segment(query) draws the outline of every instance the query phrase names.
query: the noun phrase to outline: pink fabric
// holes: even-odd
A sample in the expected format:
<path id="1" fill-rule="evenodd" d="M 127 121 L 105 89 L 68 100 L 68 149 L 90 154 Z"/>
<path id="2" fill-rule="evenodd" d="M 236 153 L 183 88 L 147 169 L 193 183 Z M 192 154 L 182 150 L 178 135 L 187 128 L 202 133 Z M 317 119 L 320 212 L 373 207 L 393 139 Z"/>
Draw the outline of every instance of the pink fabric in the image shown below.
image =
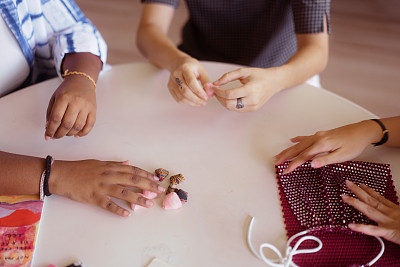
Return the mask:
<path id="1" fill-rule="evenodd" d="M 317 169 L 312 168 L 309 161 L 289 174 L 281 174 L 290 162 L 276 166 L 280 197 L 286 230 L 289 238 L 299 232 L 309 229 L 311 234 L 320 238 L 323 243 L 323 247 L 318 253 L 297 255 L 293 258 L 295 263 L 301 266 L 326 266 L 327 264 L 335 266 L 359 266 L 372 260 L 380 252 L 380 244 L 375 238 L 351 231 L 347 226 L 349 222 L 372 224 L 373 222 L 356 210 L 343 202 L 339 196 L 344 193 L 355 197 L 345 186 L 345 180 L 349 180 L 357 184 L 364 183 L 398 205 L 398 200 L 392 178 L 389 165 L 365 162 L 348 161 L 343 163 L 333 164 Z M 400 246 L 385 240 L 386 251 L 374 266 L 400 266 Z M 314 241 L 306 241 L 299 248 L 310 248 L 316 246 Z"/>

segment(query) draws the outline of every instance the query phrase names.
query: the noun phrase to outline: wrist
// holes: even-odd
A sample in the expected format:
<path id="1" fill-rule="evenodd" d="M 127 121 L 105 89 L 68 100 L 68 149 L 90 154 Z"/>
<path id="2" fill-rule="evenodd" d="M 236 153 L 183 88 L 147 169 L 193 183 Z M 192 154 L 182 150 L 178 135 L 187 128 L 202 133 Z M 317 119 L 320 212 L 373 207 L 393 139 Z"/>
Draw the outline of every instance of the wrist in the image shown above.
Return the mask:
<path id="1" fill-rule="evenodd" d="M 286 85 L 286 80 L 285 78 L 287 74 L 287 68 L 284 67 L 286 66 L 278 66 L 280 67 L 276 67 L 268 68 L 266 69 L 268 77 L 273 77 L 274 81 L 273 83 L 275 86 L 273 87 L 275 91 L 274 93 L 276 94 L 277 93 L 284 89 L 288 88 L 289 86 Z M 272 76 L 271 74 L 272 71 Z"/>
<path id="2" fill-rule="evenodd" d="M 368 140 L 369 144 L 371 144 L 379 142 L 382 138 L 382 129 L 379 125 L 379 124 L 371 120 L 365 120 L 358 123 L 363 127 L 363 132 Z"/>
<path id="3" fill-rule="evenodd" d="M 49 190 L 51 194 L 61 195 L 59 191 L 59 180 L 61 177 L 62 162 L 63 161 L 55 160 L 52 166 L 52 169 L 49 180 Z"/>

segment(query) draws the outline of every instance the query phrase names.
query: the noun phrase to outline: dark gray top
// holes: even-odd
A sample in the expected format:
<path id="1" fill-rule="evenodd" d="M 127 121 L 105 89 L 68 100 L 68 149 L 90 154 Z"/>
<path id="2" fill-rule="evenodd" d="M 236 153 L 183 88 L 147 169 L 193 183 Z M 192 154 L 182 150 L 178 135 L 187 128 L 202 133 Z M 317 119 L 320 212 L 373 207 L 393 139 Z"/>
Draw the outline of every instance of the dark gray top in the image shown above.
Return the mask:
<path id="1" fill-rule="evenodd" d="M 328 32 L 330 32 L 329 20 L 330 10 L 330 0 L 186 0 L 190 15 L 188 20 L 183 29 L 182 36 L 182 44 L 178 47 L 183 51 L 200 60 L 216 61 L 258 67 L 268 67 L 279 66 L 287 62 L 297 51 L 296 33 L 318 33 L 323 31 L 323 19 L 325 13 L 328 19 Z M 144 3 L 162 3 L 177 7 L 179 0 L 140 0 Z"/>

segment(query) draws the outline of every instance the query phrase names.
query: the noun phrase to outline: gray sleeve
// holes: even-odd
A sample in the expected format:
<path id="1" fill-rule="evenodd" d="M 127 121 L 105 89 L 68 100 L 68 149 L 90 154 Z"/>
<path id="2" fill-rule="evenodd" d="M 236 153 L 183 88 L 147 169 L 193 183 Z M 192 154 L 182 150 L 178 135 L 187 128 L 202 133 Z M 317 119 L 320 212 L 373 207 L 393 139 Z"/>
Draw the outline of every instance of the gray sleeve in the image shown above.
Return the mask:
<path id="1" fill-rule="evenodd" d="M 169 5 L 174 6 L 172 7 L 177 8 L 179 3 L 179 0 L 141 0 L 142 3 L 157 3 Z"/>
<path id="2" fill-rule="evenodd" d="M 328 33 L 330 33 L 330 0 L 293 0 L 292 3 L 293 16 L 295 28 L 296 33 L 302 34 L 313 33 L 318 33 L 323 32 L 324 16 L 325 14 L 327 19 L 327 23 Z"/>

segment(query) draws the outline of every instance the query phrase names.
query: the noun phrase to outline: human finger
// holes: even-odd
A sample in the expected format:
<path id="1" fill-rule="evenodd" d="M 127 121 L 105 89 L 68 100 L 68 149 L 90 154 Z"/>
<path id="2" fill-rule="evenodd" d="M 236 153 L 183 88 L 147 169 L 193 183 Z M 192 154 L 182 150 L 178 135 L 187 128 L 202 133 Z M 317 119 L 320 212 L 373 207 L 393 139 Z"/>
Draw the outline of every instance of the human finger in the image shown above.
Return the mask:
<path id="1" fill-rule="evenodd" d="M 307 138 L 309 139 L 306 139 L 302 142 L 300 142 L 282 151 L 277 155 L 275 157 L 275 165 L 278 165 L 284 162 L 285 161 L 292 159 L 297 156 L 313 144 L 313 140 L 311 138 Z"/>
<path id="2" fill-rule="evenodd" d="M 182 74 L 185 82 L 188 87 L 197 97 L 206 101 L 208 98 L 208 97 L 205 91 L 202 86 L 202 85 L 198 79 L 198 77 L 201 75 L 196 76 L 192 71 L 184 71 Z"/>
<path id="3" fill-rule="evenodd" d="M 51 113 L 52 110 L 55 102 L 55 98 L 54 95 L 53 95 L 50 100 L 47 108 L 46 115 L 46 129 L 47 127 L 47 122 L 49 121 Z"/>
<path id="4" fill-rule="evenodd" d="M 222 75 L 217 81 L 213 82 L 213 84 L 219 86 L 224 85 L 230 82 L 241 79 L 242 78 L 246 75 L 245 73 L 245 69 L 243 68 L 241 68 L 230 72 L 228 72 Z"/>
<path id="5" fill-rule="evenodd" d="M 295 137 L 290 139 L 291 142 L 296 143 L 300 142 L 310 137 L 311 136 L 297 136 Z"/>
<path id="6" fill-rule="evenodd" d="M 61 124 L 65 113 L 68 107 L 68 103 L 67 101 L 59 100 L 55 100 L 54 104 L 49 116 L 48 124 L 46 130 L 46 135 L 50 138 L 54 138 L 56 133 L 56 132 Z"/>
<path id="7" fill-rule="evenodd" d="M 198 79 L 200 82 L 208 98 L 212 97 L 213 96 L 213 92 L 212 87 L 215 86 L 211 83 L 210 82 L 207 72 L 203 69 L 201 68 L 199 71 L 199 75 Z M 208 88 L 208 92 L 207 90 Z"/>
<path id="8" fill-rule="evenodd" d="M 379 194 L 375 192 L 376 193 L 375 197 L 371 195 L 366 191 L 361 188 L 352 182 L 348 180 L 346 180 L 346 185 L 349 189 L 352 192 L 357 196 L 359 200 L 372 207 L 379 210 L 381 212 L 386 214 L 390 213 L 391 210 L 383 203 L 384 197 Z"/>
<path id="9" fill-rule="evenodd" d="M 386 224 L 391 221 L 385 214 L 373 207 L 359 200 L 360 199 L 353 198 L 344 194 L 342 195 L 341 196 L 343 201 L 356 209 L 362 213 L 370 219 L 380 224 L 381 223 Z"/>
<path id="10" fill-rule="evenodd" d="M 347 156 L 349 155 L 341 148 L 334 150 L 325 149 L 320 152 L 321 153 L 326 153 L 316 156 L 311 162 L 311 164 L 313 168 L 318 168 L 331 164 L 342 162 L 352 158 L 352 157 Z"/>
<path id="11" fill-rule="evenodd" d="M 372 225 L 360 224 L 350 223 L 348 226 L 350 229 L 354 231 L 363 233 L 367 235 L 374 236 L 378 236 L 386 238 L 387 235 L 390 234 L 391 230 L 380 226 Z"/>
<path id="12" fill-rule="evenodd" d="M 71 130 L 75 123 L 77 118 L 80 111 L 79 107 L 78 106 L 69 104 L 67 108 L 64 115 L 61 123 L 56 131 L 54 135 L 55 138 L 61 138 L 63 137 Z"/>
<path id="13" fill-rule="evenodd" d="M 69 136 L 74 136 L 83 129 L 86 123 L 86 119 L 88 114 L 85 112 L 81 111 L 77 116 L 76 120 L 73 126 L 70 131 L 65 135 Z"/>
<path id="14" fill-rule="evenodd" d="M 295 156 L 293 160 L 289 163 L 288 167 L 282 172 L 282 174 L 286 174 L 291 172 L 304 163 L 309 160 L 313 158 L 320 153 L 318 149 L 317 151 L 314 147 L 310 146 L 304 150 L 299 154 Z M 314 167 L 313 165 L 310 166 Z"/>
<path id="15" fill-rule="evenodd" d="M 146 198 L 142 195 L 134 192 L 127 188 L 127 187 L 116 185 L 112 185 L 108 190 L 107 195 L 116 198 L 138 205 L 148 208 L 151 208 L 154 204 L 152 200 Z"/>
<path id="16" fill-rule="evenodd" d="M 397 205 L 391 201 L 387 199 L 371 188 L 364 184 L 361 184 L 358 186 L 370 195 L 376 199 L 383 203 L 387 206 L 392 208 L 396 208 L 399 206 Z"/>
<path id="17" fill-rule="evenodd" d="M 249 91 L 250 90 L 248 86 L 244 85 L 236 88 L 229 89 L 225 89 L 217 87 L 213 87 L 215 95 L 224 99 L 231 100 L 235 100 L 239 98 L 243 98 L 249 95 L 247 91 Z"/>
<path id="18" fill-rule="evenodd" d="M 103 197 L 99 197 L 92 203 L 106 210 L 121 216 L 126 217 L 130 216 L 130 212 L 127 210 L 121 207 L 112 201 L 110 197 L 106 196 L 101 196 Z"/>
<path id="19" fill-rule="evenodd" d="M 191 90 L 185 83 L 185 82 L 182 77 L 171 77 L 171 79 L 169 85 L 170 91 L 173 90 L 176 94 L 178 103 L 183 103 L 188 104 L 192 106 L 203 106 L 206 102 L 202 99 L 195 95 Z"/>
<path id="20" fill-rule="evenodd" d="M 86 121 L 82 130 L 78 132 L 75 136 L 81 137 L 87 135 L 93 128 L 95 124 L 96 118 L 96 114 L 95 112 L 93 113 L 89 113 L 86 118 Z"/>
<path id="21" fill-rule="evenodd" d="M 118 182 L 118 184 L 133 187 L 139 188 L 145 190 L 151 191 L 157 193 L 161 193 L 165 192 L 165 188 L 157 183 L 158 179 L 154 175 L 134 166 L 124 165 L 120 165 L 121 167 L 120 176 L 121 177 Z M 124 167 L 130 167 L 130 170 Z"/>

